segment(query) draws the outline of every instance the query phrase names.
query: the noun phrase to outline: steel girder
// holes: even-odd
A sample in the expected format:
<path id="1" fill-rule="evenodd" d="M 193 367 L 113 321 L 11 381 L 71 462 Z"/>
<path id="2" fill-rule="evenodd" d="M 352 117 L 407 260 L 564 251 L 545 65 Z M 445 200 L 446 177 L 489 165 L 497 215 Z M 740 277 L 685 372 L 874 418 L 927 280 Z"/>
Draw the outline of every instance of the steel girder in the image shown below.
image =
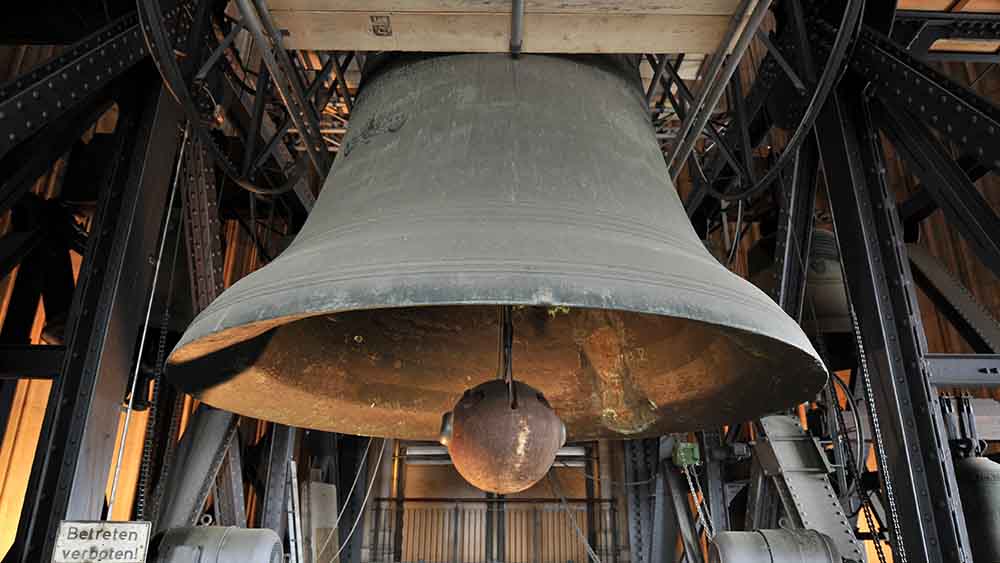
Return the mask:
<path id="1" fill-rule="evenodd" d="M 148 53 L 136 15 L 130 14 L 119 19 L 70 47 L 56 58 L 0 86 L 0 158 L 22 142 L 58 120 L 68 112 L 87 103 L 98 95 L 116 78 L 145 59 Z M 173 0 L 166 4 L 164 18 L 169 22 L 176 22 L 180 8 Z"/>
<path id="2" fill-rule="evenodd" d="M 907 244 L 907 252 L 915 282 L 919 285 L 924 292 L 951 323 L 977 354 L 1000 353 L 1000 325 L 984 307 L 974 299 L 967 289 L 954 279 L 941 262 L 921 246 L 914 244 Z"/>
<path id="3" fill-rule="evenodd" d="M 137 68 L 135 98 L 122 100 L 114 160 L 109 166 L 74 296 L 67 333 L 65 360 L 60 373 L 72 375 L 55 379 L 37 450 L 15 545 L 4 560 L 9 563 L 48 560 L 60 519 L 92 520 L 101 518 L 121 403 L 125 394 L 138 328 L 141 323 L 142 306 L 151 290 L 152 267 L 149 261 L 159 237 L 171 174 L 172 155 L 177 145 L 177 107 L 162 88 L 152 68 Z"/>
<path id="4" fill-rule="evenodd" d="M 923 359 L 930 373 L 930 383 L 936 386 L 951 387 L 1000 387 L 1000 354 L 926 354 Z"/>
<path id="5" fill-rule="evenodd" d="M 938 50 L 930 50 L 938 39 L 968 39 L 991 40 L 1000 39 L 1000 18 L 996 13 L 949 12 L 914 10 L 897 10 L 892 33 L 892 38 L 916 56 L 931 61 L 1000 62 L 1000 52 L 969 52 Z"/>
<path id="6" fill-rule="evenodd" d="M 921 180 L 921 185 L 943 212 L 949 223 L 963 236 L 979 259 L 996 274 L 1000 275 L 1000 219 L 958 163 L 953 160 L 933 134 L 901 109 L 873 100 L 875 119 L 907 164 L 907 168 L 915 173 Z"/>
<path id="7" fill-rule="evenodd" d="M 760 418 L 761 434 L 754 447 L 764 473 L 771 477 L 791 526 L 797 528 L 814 529 L 829 536 L 840 551 L 840 556 L 846 561 L 864 561 L 864 556 L 860 544 L 854 536 L 854 525 L 848 521 L 845 510 L 839 505 L 828 477 L 832 470 L 825 452 L 816 438 L 807 434 L 802 428 L 796 418 L 786 415 L 773 415 Z"/>
<path id="8" fill-rule="evenodd" d="M 829 101 L 816 127 L 849 297 L 854 310 L 863 357 L 862 362 L 883 487 L 886 493 L 897 560 L 930 561 L 970 561 L 969 545 L 950 453 L 935 391 L 924 358 L 926 346 L 893 193 L 886 186 L 879 138 L 873 126 L 866 102 L 856 82 L 843 83 L 837 96 Z"/>
<path id="9" fill-rule="evenodd" d="M 887 37 L 869 28 L 865 28 L 850 63 L 850 69 L 859 76 L 871 82 L 872 91 L 885 105 L 903 108 L 916 120 L 936 130 L 955 144 L 961 154 L 967 154 L 989 168 L 1000 171 L 1000 108 L 922 62 Z"/>

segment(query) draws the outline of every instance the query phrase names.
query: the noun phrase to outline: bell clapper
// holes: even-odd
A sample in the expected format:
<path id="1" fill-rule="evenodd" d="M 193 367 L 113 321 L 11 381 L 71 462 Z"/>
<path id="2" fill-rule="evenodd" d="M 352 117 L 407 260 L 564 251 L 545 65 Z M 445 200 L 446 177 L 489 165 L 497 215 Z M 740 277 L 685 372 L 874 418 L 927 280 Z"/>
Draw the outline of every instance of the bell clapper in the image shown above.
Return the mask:
<path id="1" fill-rule="evenodd" d="M 446 446 L 456 470 L 470 483 L 484 490 L 503 494 L 526 490 L 547 473 L 566 437 L 565 427 L 540 391 L 514 379 L 512 364 L 513 334 L 512 306 L 502 304 L 498 309 L 498 330 L 499 336 L 497 377 L 467 390 L 452 411 L 443 416 L 439 442 Z"/>

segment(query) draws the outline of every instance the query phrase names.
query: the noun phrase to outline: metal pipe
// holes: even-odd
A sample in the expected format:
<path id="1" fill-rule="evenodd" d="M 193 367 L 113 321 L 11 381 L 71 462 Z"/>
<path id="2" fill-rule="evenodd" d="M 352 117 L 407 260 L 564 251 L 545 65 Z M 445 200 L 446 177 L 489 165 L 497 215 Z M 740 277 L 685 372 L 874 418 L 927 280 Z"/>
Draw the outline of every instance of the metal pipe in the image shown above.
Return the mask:
<path id="1" fill-rule="evenodd" d="M 679 174 L 681 166 L 674 167 L 674 163 L 684 163 L 693 149 L 701 131 L 705 126 L 725 90 L 728 83 L 738 66 L 743 54 L 749 46 L 770 7 L 771 0 L 758 0 L 735 46 L 729 56 L 724 53 L 725 43 L 721 44 L 718 56 L 713 62 L 713 66 L 722 63 L 717 76 L 710 79 L 702 90 L 697 101 L 692 108 L 687 118 L 682 125 L 681 141 L 671 153 L 668 163 L 672 179 L 676 179 Z M 734 21 L 733 25 L 738 25 L 739 21 Z"/>
<path id="2" fill-rule="evenodd" d="M 214 483 L 224 456 L 236 434 L 238 418 L 230 412 L 216 409 L 202 403 L 193 413 L 177 449 L 174 464 L 176 469 L 168 474 L 163 490 L 162 501 L 154 526 L 154 532 L 180 527 L 194 526 Z"/>
<path id="3" fill-rule="evenodd" d="M 511 54 L 514 58 L 518 58 L 521 52 L 523 40 L 524 4 L 524 0 L 512 0 L 512 7 L 511 33 L 510 44 L 510 50 Z"/>
<path id="4" fill-rule="evenodd" d="M 306 151 L 318 174 L 323 178 L 330 167 L 331 160 L 322 149 L 322 144 L 313 132 L 318 129 L 318 114 L 306 96 L 290 61 L 280 44 L 280 36 L 274 34 L 274 26 L 266 5 L 259 0 L 255 4 L 253 0 L 237 0 L 237 5 L 243 17 L 242 23 L 253 36 L 258 45 L 262 59 L 272 75 L 275 86 L 287 106 L 291 122 L 304 131 L 308 139 Z M 273 41 L 269 40 L 268 31 Z"/>
<path id="5" fill-rule="evenodd" d="M 657 85 L 664 71 L 664 67 L 668 64 L 668 55 L 664 53 L 655 58 L 651 55 L 647 55 L 647 59 L 651 59 L 650 63 L 655 63 L 654 68 L 654 72 L 645 96 L 645 101 L 648 106 L 651 102 Z M 665 91 L 670 89 L 670 84 L 668 83 L 664 85 Z"/>
<path id="6" fill-rule="evenodd" d="M 325 128 L 321 127 L 319 130 L 320 134 L 325 135 L 342 135 L 346 134 L 347 130 L 346 128 Z M 299 130 L 296 128 L 289 128 L 286 133 L 294 134 L 298 134 Z"/>
<path id="7" fill-rule="evenodd" d="M 863 29 L 861 19 L 864 13 L 865 0 L 849 0 L 845 9 L 837 35 L 820 79 L 800 122 L 784 147 L 781 155 L 778 160 L 768 171 L 763 178 L 747 189 L 735 194 L 729 194 L 717 191 L 707 184 L 705 188 L 708 193 L 724 201 L 731 201 L 750 197 L 768 188 L 782 170 L 795 159 L 800 146 L 813 131 L 813 126 L 833 89 L 846 69 L 843 63 L 849 52 L 850 46 L 855 42 L 857 34 Z"/>

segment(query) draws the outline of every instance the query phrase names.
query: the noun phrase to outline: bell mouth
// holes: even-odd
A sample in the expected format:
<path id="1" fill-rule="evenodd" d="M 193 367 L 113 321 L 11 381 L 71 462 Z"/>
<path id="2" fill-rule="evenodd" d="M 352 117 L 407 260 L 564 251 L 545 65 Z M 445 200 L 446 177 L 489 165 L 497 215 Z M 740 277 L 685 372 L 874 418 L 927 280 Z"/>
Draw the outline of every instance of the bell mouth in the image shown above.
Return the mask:
<path id="1" fill-rule="evenodd" d="M 212 406 L 290 425 L 344 433 L 421 440 L 437 440 L 443 414 L 451 410 L 466 390 L 496 377 L 498 323 L 495 305 L 449 305 L 360 310 L 295 319 L 218 350 L 199 355 L 180 349 L 171 357 L 168 373 L 172 382 Z M 825 380 L 824 370 L 810 354 L 768 336 L 690 319 L 626 311 L 560 306 L 513 306 L 514 329 L 513 366 L 517 379 L 543 393 L 564 423 L 568 440 L 653 436 L 719 425 L 786 408 L 818 391 Z"/>

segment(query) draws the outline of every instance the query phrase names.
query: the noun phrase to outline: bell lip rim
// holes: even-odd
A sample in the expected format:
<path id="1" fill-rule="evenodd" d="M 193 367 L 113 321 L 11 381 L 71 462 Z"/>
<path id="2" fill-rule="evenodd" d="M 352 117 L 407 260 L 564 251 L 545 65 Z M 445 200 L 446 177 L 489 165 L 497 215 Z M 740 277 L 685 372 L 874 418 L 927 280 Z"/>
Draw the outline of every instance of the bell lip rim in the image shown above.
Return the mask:
<path id="1" fill-rule="evenodd" d="M 718 309 L 706 307 L 695 309 L 679 307 L 684 299 L 659 301 L 660 309 L 641 308 L 622 301 L 612 304 L 586 303 L 584 297 L 601 298 L 597 293 L 564 288 L 557 292 L 555 283 L 542 290 L 536 289 L 531 292 L 533 300 L 513 294 L 519 289 L 523 291 L 529 287 L 540 288 L 539 283 L 503 283 L 510 294 L 494 298 L 433 300 L 429 298 L 423 302 L 378 303 L 387 299 L 373 299 L 366 304 L 341 302 L 341 308 L 325 307 L 296 314 L 276 315 L 243 323 L 231 316 L 232 307 L 214 308 L 210 305 L 192 321 L 167 358 L 167 366 L 186 363 L 268 332 L 281 326 L 310 318 L 351 312 L 409 308 L 463 306 L 494 306 L 567 307 L 573 309 L 587 309 L 617 311 L 671 317 L 738 331 L 754 336 L 772 339 L 811 358 L 825 381 L 830 372 L 810 341 L 804 327 L 789 316 L 761 290 L 744 278 L 730 272 L 728 273 L 744 284 L 747 291 L 758 292 L 763 299 L 753 302 L 743 302 L 738 305 L 768 314 L 771 331 L 767 332 L 761 327 L 746 326 L 738 317 L 730 316 L 723 321 L 710 316 L 696 316 L 695 311 L 711 312 Z M 619 283 L 646 288 L 642 295 L 651 296 L 663 289 L 646 283 L 628 280 L 615 280 Z M 524 282 L 537 282 L 537 275 L 523 272 L 513 272 L 504 277 L 511 280 L 519 278 Z M 245 331 L 244 335 L 213 346 L 210 342 L 217 341 L 227 333 L 232 334 Z M 415 284 L 410 289 L 423 289 L 431 277 L 415 274 L 423 282 Z M 212 325 L 216 330 L 204 331 L 196 337 L 190 337 L 194 329 Z M 189 349 L 198 343 L 210 344 L 198 352 Z M 328 281 L 319 285 L 351 285 Z M 395 281 L 415 275 L 406 274 Z M 687 292 L 686 288 L 680 288 L 680 293 Z M 395 284 L 396 289 L 404 284 Z M 579 283 L 580 277 L 573 277 Z"/>
<path id="2" fill-rule="evenodd" d="M 718 329 L 739 331 L 752 337 L 775 341 L 784 348 L 783 354 L 789 354 L 793 357 L 786 357 L 784 365 L 791 366 L 788 371 L 797 374 L 797 387 L 801 392 L 794 401 L 789 401 L 773 407 L 773 412 L 785 408 L 790 408 L 818 392 L 827 384 L 830 371 L 819 357 L 781 339 L 758 332 L 749 331 L 729 325 L 721 325 L 700 319 L 688 319 L 693 322 L 705 325 L 711 325 Z M 655 436 L 645 431 L 634 434 L 625 434 L 613 431 L 599 434 L 590 434 L 570 433 L 567 427 L 567 441 L 575 441 L 595 439 L 628 439 Z M 245 411 L 223 403 L 219 403 L 197 391 L 187 390 L 207 404 L 248 416 L 255 416 L 252 411 Z M 337 431 L 336 429 L 303 425 L 291 419 L 273 419 L 277 422 L 324 430 Z M 418 436 L 408 436 L 403 439 L 414 439 L 435 441 L 440 435 L 436 432 Z M 401 438 L 399 434 L 379 432 L 372 432 L 359 435 Z M 171 365 L 184 369 L 185 362 L 172 362 L 168 361 L 167 378 L 171 377 L 170 369 Z M 702 427 L 670 428 L 669 432 L 693 431 Z M 302 315 L 297 320 L 321 316 L 325 313 L 318 313 L 309 315 Z M 467 304 L 474 306 L 478 305 L 495 306 L 495 302 L 479 304 Z M 448 305 L 435 303 L 426 306 Z M 480 381 L 487 384 L 494 379 Z M 524 382 L 528 387 L 532 384 Z M 793 322 L 788 316 L 788 322 Z"/>

